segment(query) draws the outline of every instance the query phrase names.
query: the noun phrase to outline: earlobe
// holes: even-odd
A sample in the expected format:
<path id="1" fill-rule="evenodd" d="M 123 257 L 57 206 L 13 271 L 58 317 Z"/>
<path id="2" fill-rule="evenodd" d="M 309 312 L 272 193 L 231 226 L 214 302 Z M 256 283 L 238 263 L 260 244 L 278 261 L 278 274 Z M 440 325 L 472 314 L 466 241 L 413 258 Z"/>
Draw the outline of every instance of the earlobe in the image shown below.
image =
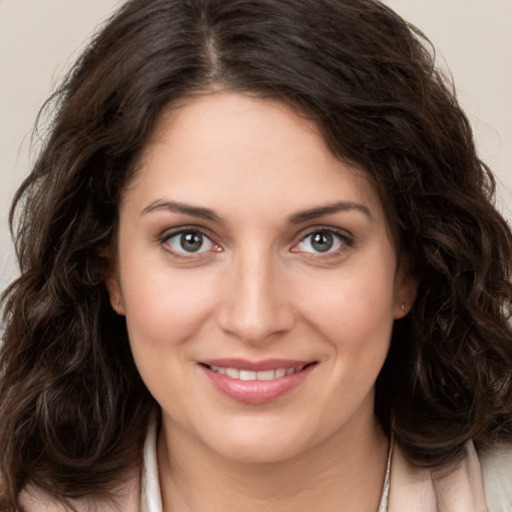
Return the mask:
<path id="1" fill-rule="evenodd" d="M 120 315 L 124 315 L 125 313 L 124 307 L 123 303 L 122 298 L 118 284 L 113 285 L 113 283 L 109 284 L 106 280 L 106 284 L 109 295 L 111 305 L 115 312 Z M 119 291 L 114 291 L 115 288 Z"/>
<path id="2" fill-rule="evenodd" d="M 120 315 L 125 315 L 124 308 L 122 301 L 119 297 L 109 294 L 112 307 L 116 313 Z"/>
<path id="3" fill-rule="evenodd" d="M 395 282 L 394 303 L 394 319 L 400 319 L 406 316 L 411 309 L 416 297 L 417 289 L 417 281 L 410 271 L 409 265 L 401 259 L 397 271 Z"/>
<path id="4" fill-rule="evenodd" d="M 122 294 L 118 275 L 114 264 L 109 263 L 108 268 L 105 269 L 104 280 L 109 296 L 110 302 L 113 309 L 116 313 L 120 315 L 124 315 L 125 313 L 122 297 Z"/>
<path id="5" fill-rule="evenodd" d="M 405 316 L 406 316 L 410 309 L 406 303 L 407 302 L 398 302 L 398 304 L 395 304 L 394 317 L 395 319 L 399 319 L 404 317 Z"/>

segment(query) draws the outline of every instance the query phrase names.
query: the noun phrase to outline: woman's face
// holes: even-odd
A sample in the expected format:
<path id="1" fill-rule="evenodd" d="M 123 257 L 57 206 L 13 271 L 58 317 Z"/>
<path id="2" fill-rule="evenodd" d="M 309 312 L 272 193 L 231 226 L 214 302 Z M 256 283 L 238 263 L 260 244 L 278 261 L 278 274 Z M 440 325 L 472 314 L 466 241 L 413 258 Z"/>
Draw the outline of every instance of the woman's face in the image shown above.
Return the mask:
<path id="1" fill-rule="evenodd" d="M 217 93 L 196 98 L 162 116 L 146 148 L 139 171 L 122 196 L 115 271 L 106 279 L 114 309 L 126 318 L 133 355 L 144 382 L 162 408 L 164 429 L 177 441 L 198 446 L 229 458 L 250 461 L 276 461 L 301 453 L 329 439 L 352 432 L 373 423 L 374 384 L 388 351 L 393 320 L 404 315 L 402 304 L 409 308 L 415 288 L 399 263 L 378 195 L 362 173 L 334 158 L 314 125 L 280 103 L 233 93 Z"/>

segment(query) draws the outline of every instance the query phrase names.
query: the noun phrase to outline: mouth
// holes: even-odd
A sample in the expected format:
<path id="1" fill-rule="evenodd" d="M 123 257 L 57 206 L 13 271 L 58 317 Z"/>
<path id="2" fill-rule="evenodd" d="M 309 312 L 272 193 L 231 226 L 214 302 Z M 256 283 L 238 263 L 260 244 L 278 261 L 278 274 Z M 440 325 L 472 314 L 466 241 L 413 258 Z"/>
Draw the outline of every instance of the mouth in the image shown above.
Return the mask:
<path id="1" fill-rule="evenodd" d="M 313 362 L 314 363 L 309 363 L 298 365 L 294 367 L 284 367 L 273 369 L 256 371 L 254 370 L 248 370 L 231 367 L 226 367 L 211 365 L 205 365 L 208 369 L 221 375 L 225 375 L 229 378 L 244 381 L 270 381 L 301 372 L 304 368 L 317 363 Z"/>
<path id="2" fill-rule="evenodd" d="M 291 361 L 277 360 L 255 363 L 239 360 L 216 360 L 199 363 L 214 388 L 222 394 L 236 401 L 248 404 L 261 404 L 275 400 L 289 393 L 305 381 L 317 365 L 318 361 Z"/>

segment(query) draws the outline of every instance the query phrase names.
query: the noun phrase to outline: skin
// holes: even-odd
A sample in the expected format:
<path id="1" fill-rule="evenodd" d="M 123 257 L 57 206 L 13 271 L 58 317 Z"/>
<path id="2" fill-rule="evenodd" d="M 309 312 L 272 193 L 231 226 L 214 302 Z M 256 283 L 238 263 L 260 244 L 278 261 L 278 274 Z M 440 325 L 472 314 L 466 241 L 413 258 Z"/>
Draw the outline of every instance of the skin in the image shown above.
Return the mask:
<path id="1" fill-rule="evenodd" d="M 278 102 L 225 91 L 194 98 L 163 114 L 144 152 L 139 171 L 122 195 L 116 260 L 107 282 L 113 308 L 126 318 L 132 350 L 141 376 L 162 409 L 162 432 L 157 446 L 164 510 L 181 511 L 332 510 L 368 511 L 377 510 L 389 444 L 374 418 L 374 384 L 388 351 L 393 321 L 405 315 L 415 297 L 415 284 L 400 264 L 379 197 L 362 172 L 333 157 L 314 124 Z M 199 362 L 217 358 L 241 358 L 255 362 L 271 358 L 314 361 L 314 366 L 305 380 L 290 392 L 263 404 L 246 404 L 221 394 L 211 383 Z M 197 252 L 185 251 L 179 233 L 191 229 L 204 233 L 203 244 Z M 323 253 L 311 242 L 313 234 L 328 236 L 333 246 Z"/>

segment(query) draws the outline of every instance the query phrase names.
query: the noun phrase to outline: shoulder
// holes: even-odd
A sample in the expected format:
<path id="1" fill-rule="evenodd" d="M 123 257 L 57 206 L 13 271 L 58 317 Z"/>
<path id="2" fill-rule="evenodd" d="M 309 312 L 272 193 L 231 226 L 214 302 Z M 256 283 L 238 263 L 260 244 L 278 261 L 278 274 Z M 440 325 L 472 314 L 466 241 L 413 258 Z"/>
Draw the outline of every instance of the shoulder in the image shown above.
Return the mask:
<path id="1" fill-rule="evenodd" d="M 503 444 L 494 446 L 479 453 L 480 462 L 482 470 L 485 491 L 489 512 L 510 512 L 512 509 L 512 445 L 507 445 Z"/>
<path id="2" fill-rule="evenodd" d="M 69 501 L 70 508 L 53 496 L 34 486 L 29 485 L 20 493 L 19 502 L 25 512 L 70 512 L 70 510 L 77 512 L 139 512 L 140 498 L 140 480 L 139 471 L 137 474 L 130 478 L 121 486 L 116 489 L 113 493 L 115 497 L 115 502 L 101 498 L 95 499 L 78 499 Z"/>

